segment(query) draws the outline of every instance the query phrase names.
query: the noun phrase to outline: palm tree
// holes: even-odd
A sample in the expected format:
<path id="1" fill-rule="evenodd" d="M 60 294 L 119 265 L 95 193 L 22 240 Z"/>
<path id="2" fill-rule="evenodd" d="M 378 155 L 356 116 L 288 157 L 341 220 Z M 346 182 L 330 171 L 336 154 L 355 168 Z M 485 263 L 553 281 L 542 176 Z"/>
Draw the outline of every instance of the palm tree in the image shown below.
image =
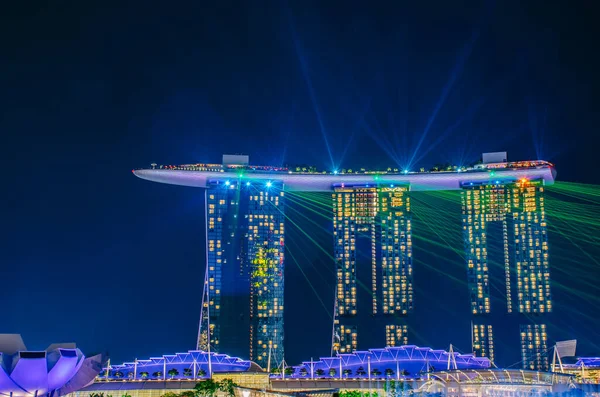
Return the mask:
<path id="1" fill-rule="evenodd" d="M 296 368 L 292 367 L 286 367 L 285 370 L 285 375 L 291 376 L 292 375 L 295 373 Z"/>
<path id="2" fill-rule="evenodd" d="M 194 391 L 193 391 L 187 390 L 189 391 L 185 391 L 179 394 L 178 397 L 196 397 L 196 395 Z"/>
<path id="3" fill-rule="evenodd" d="M 393 376 L 395 373 L 391 368 L 387 368 L 385 371 L 385 375 L 389 377 L 389 376 Z"/>
<path id="4" fill-rule="evenodd" d="M 162 371 L 159 371 L 155 372 L 151 375 L 155 378 L 159 378 L 163 376 L 163 375 Z"/>
<path id="5" fill-rule="evenodd" d="M 173 368 L 169 370 L 167 374 L 169 375 L 172 380 L 174 377 L 179 375 L 179 371 L 175 368 Z"/>
<path id="6" fill-rule="evenodd" d="M 117 378 L 121 378 L 125 375 L 122 374 L 124 373 L 120 371 L 115 371 L 114 373 L 113 371 L 113 376 Z"/>
<path id="7" fill-rule="evenodd" d="M 343 372 L 344 376 L 345 374 L 347 378 L 349 376 L 352 374 L 352 370 L 348 369 L 344 369 Z"/>
<path id="8" fill-rule="evenodd" d="M 356 370 L 356 374 L 359 376 L 363 376 L 367 374 L 366 373 L 363 367 L 362 366 L 360 367 Z"/>
<path id="9" fill-rule="evenodd" d="M 326 373 L 325 372 L 324 370 L 319 368 L 319 370 L 318 368 L 315 372 L 317 376 L 322 376 Z"/>
<path id="10" fill-rule="evenodd" d="M 304 367 L 302 368 L 301 368 L 299 372 L 302 377 L 307 376 L 308 372 L 306 368 Z"/>
<path id="11" fill-rule="evenodd" d="M 381 375 L 381 371 L 380 371 L 376 368 L 375 368 L 371 370 L 371 374 L 374 376 L 378 376 Z"/>
<path id="12" fill-rule="evenodd" d="M 223 392 L 229 397 L 234 397 L 235 393 L 235 388 L 238 385 L 234 383 L 233 380 L 229 379 L 223 379 L 218 385 L 218 389 Z"/>
<path id="13" fill-rule="evenodd" d="M 194 388 L 198 396 L 203 397 L 210 397 L 214 396 L 219 389 L 219 384 L 211 379 L 207 379 L 199 383 L 198 382 Z"/>
<path id="14" fill-rule="evenodd" d="M 186 377 L 191 377 L 192 375 L 193 374 L 191 369 L 189 368 L 185 368 L 183 371 L 183 376 Z"/>
<path id="15" fill-rule="evenodd" d="M 402 369 L 401 371 L 401 375 L 404 376 L 408 376 L 409 374 L 409 373 L 406 369 Z"/>
<path id="16" fill-rule="evenodd" d="M 143 379 L 147 379 L 149 375 L 149 373 L 145 371 L 141 372 L 140 371 L 139 376 Z"/>
<path id="17" fill-rule="evenodd" d="M 329 376 L 333 377 L 335 376 L 337 372 L 335 368 L 330 368 L 329 371 Z"/>
<path id="18" fill-rule="evenodd" d="M 201 368 L 198 372 L 197 375 L 199 377 L 203 377 L 207 375 L 205 374 L 207 374 L 205 370 Z"/>

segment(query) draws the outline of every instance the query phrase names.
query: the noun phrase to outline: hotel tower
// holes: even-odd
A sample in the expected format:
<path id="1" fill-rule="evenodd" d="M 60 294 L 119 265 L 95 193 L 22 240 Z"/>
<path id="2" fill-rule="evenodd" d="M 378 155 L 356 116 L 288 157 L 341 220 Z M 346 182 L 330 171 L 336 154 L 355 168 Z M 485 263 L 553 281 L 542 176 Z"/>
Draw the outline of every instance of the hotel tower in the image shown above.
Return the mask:
<path id="1" fill-rule="evenodd" d="M 335 277 L 334 315 L 331 344 L 333 352 L 341 354 L 373 346 L 397 346 L 409 343 L 408 324 L 413 308 L 413 270 L 411 208 L 410 194 L 417 191 L 454 190 L 461 193 L 462 219 L 469 302 L 473 354 L 495 360 L 499 347 L 494 343 L 499 330 L 510 330 L 510 345 L 519 341 L 524 369 L 548 369 L 546 319 L 552 308 L 544 193 L 545 186 L 554 183 L 555 171 L 552 164 L 542 160 L 507 162 L 505 152 L 483 154 L 483 164 L 468 168 L 427 172 L 356 171 L 340 172 L 294 171 L 288 168 L 249 165 L 248 156 L 224 155 L 222 164 L 190 164 L 174 166 L 157 166 L 133 171 L 136 176 L 156 182 L 203 188 L 206 202 L 206 268 L 197 348 L 246 357 L 267 368 L 280 366 L 284 358 L 284 310 L 285 192 L 319 192 L 331 194 Z M 495 313 L 505 314 L 517 323 L 513 326 L 500 323 Z"/>

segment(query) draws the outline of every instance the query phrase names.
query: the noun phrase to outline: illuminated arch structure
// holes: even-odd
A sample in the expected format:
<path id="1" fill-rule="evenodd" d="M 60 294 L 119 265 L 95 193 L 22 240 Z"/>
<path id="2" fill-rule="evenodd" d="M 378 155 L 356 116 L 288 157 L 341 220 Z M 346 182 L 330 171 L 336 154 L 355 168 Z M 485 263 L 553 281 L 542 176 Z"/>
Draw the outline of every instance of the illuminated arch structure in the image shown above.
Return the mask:
<path id="1" fill-rule="evenodd" d="M 313 393 L 331 396 L 336 390 L 374 390 L 384 396 L 390 387 L 410 389 L 417 392 L 438 393 L 448 396 L 479 395 L 513 395 L 559 393 L 583 386 L 574 383 L 575 375 L 514 369 L 492 368 L 488 358 L 410 345 L 356 351 L 356 352 L 304 362 L 300 365 L 288 368 L 287 374 L 269 374 L 253 362 L 221 354 L 192 351 L 116 365 L 105 369 L 92 384 L 75 393 L 71 393 L 68 397 L 88 397 L 91 392 L 101 392 L 109 394 L 128 394 L 134 397 L 163 394 L 169 391 L 180 392 L 193 389 L 198 381 L 208 377 L 210 356 L 213 379 L 233 379 L 241 392 L 245 391 L 248 395 L 283 396 L 293 393 Z M 149 377 L 141 379 L 141 373 L 149 373 Z M 201 376 L 192 373 L 203 369 Z M 161 376 L 152 376 L 155 371 Z"/>
<path id="2" fill-rule="evenodd" d="M 212 352 L 210 354 L 202 351 L 193 350 L 185 353 L 179 353 L 130 362 L 126 362 L 119 365 L 112 365 L 104 369 L 98 376 L 97 380 L 103 381 L 126 380 L 195 380 L 209 378 L 210 374 L 254 371 L 262 371 L 261 367 L 251 361 Z"/>
<path id="3" fill-rule="evenodd" d="M 307 378 L 338 379 L 341 370 L 342 378 L 389 378 L 391 374 L 389 370 L 393 371 L 395 377 L 417 377 L 427 372 L 449 368 L 466 369 L 489 369 L 491 364 L 488 358 L 476 357 L 471 354 L 450 353 L 444 350 L 435 350 L 428 347 L 420 347 L 412 345 L 374 349 L 339 355 L 335 357 L 324 357 L 314 361 L 305 361 L 300 365 L 292 367 L 294 372 L 287 378 Z M 263 371 L 261 367 L 251 361 L 229 356 L 225 354 L 210 353 L 210 367 L 209 363 L 209 353 L 200 351 L 190 351 L 186 353 L 180 353 L 115 365 L 105 368 L 96 380 L 103 381 L 144 380 L 152 381 L 177 380 L 188 380 L 208 378 L 212 367 L 212 373 L 250 372 Z M 273 379 L 286 378 L 281 374 L 270 374 Z"/>
<path id="4" fill-rule="evenodd" d="M 418 386 L 419 391 L 430 393 L 440 393 L 445 396 L 480 395 L 545 395 L 549 393 L 563 393 L 574 387 L 572 375 L 551 373 L 526 370 L 510 369 L 468 369 L 466 370 L 458 370 L 442 371 L 430 374 L 429 379 Z"/>
<path id="5" fill-rule="evenodd" d="M 483 357 L 476 357 L 471 354 L 450 353 L 444 350 L 435 350 L 428 347 L 421 347 L 413 345 L 404 345 L 396 347 L 390 347 L 340 354 L 334 357 L 325 357 L 315 361 L 305 361 L 301 365 L 293 367 L 293 373 L 287 376 L 293 378 L 326 378 L 335 379 L 358 378 L 385 379 L 390 378 L 397 379 L 409 377 L 413 378 L 421 376 L 425 373 L 448 368 L 469 369 L 486 369 L 491 367 L 490 359 Z M 280 378 L 284 375 L 272 375 L 276 378 Z"/>

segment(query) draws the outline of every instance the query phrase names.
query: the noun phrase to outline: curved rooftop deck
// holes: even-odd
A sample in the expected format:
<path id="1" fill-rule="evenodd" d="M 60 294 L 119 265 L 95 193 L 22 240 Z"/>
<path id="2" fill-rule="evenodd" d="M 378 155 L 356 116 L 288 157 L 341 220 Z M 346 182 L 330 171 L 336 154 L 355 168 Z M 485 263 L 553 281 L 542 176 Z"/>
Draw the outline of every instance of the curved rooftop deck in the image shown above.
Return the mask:
<path id="1" fill-rule="evenodd" d="M 229 187 L 242 186 L 251 186 L 257 184 L 268 186 L 273 182 L 282 182 L 286 191 L 331 191 L 333 186 L 374 185 L 410 185 L 411 191 L 439 190 L 457 190 L 466 184 L 501 183 L 515 182 L 524 178 L 530 180 L 542 180 L 545 185 L 554 184 L 555 172 L 553 165 L 545 161 L 527 161 L 522 162 L 487 164 L 472 168 L 460 168 L 450 171 L 406 172 L 383 171 L 327 172 L 299 172 L 277 167 L 221 165 L 211 164 L 195 164 L 175 166 L 161 166 L 148 169 L 133 170 L 134 175 L 142 179 L 167 184 L 205 188 L 211 183 L 227 183 Z"/>

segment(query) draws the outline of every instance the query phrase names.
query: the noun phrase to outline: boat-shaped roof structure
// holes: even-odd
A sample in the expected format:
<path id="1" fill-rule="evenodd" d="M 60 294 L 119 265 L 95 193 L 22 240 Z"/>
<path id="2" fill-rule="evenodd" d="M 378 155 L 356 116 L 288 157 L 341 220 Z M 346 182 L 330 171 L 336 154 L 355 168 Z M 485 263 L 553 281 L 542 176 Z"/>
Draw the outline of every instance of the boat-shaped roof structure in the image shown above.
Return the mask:
<path id="1" fill-rule="evenodd" d="M 372 171 L 364 170 L 356 171 L 348 170 L 328 172 L 308 171 L 304 169 L 291 169 L 280 167 L 222 164 L 153 165 L 152 168 L 133 170 L 134 175 L 142 179 L 161 183 L 193 187 L 206 188 L 213 184 L 226 184 L 230 187 L 260 185 L 269 186 L 274 183 L 281 183 L 286 191 L 301 191 L 326 192 L 338 187 L 408 185 L 411 191 L 442 190 L 458 190 L 469 184 L 495 184 L 516 182 L 523 179 L 541 181 L 546 185 L 554 184 L 555 172 L 554 165 L 546 161 L 527 161 L 484 164 L 469 168 L 457 167 L 444 171 L 411 172 L 394 170 Z"/>

